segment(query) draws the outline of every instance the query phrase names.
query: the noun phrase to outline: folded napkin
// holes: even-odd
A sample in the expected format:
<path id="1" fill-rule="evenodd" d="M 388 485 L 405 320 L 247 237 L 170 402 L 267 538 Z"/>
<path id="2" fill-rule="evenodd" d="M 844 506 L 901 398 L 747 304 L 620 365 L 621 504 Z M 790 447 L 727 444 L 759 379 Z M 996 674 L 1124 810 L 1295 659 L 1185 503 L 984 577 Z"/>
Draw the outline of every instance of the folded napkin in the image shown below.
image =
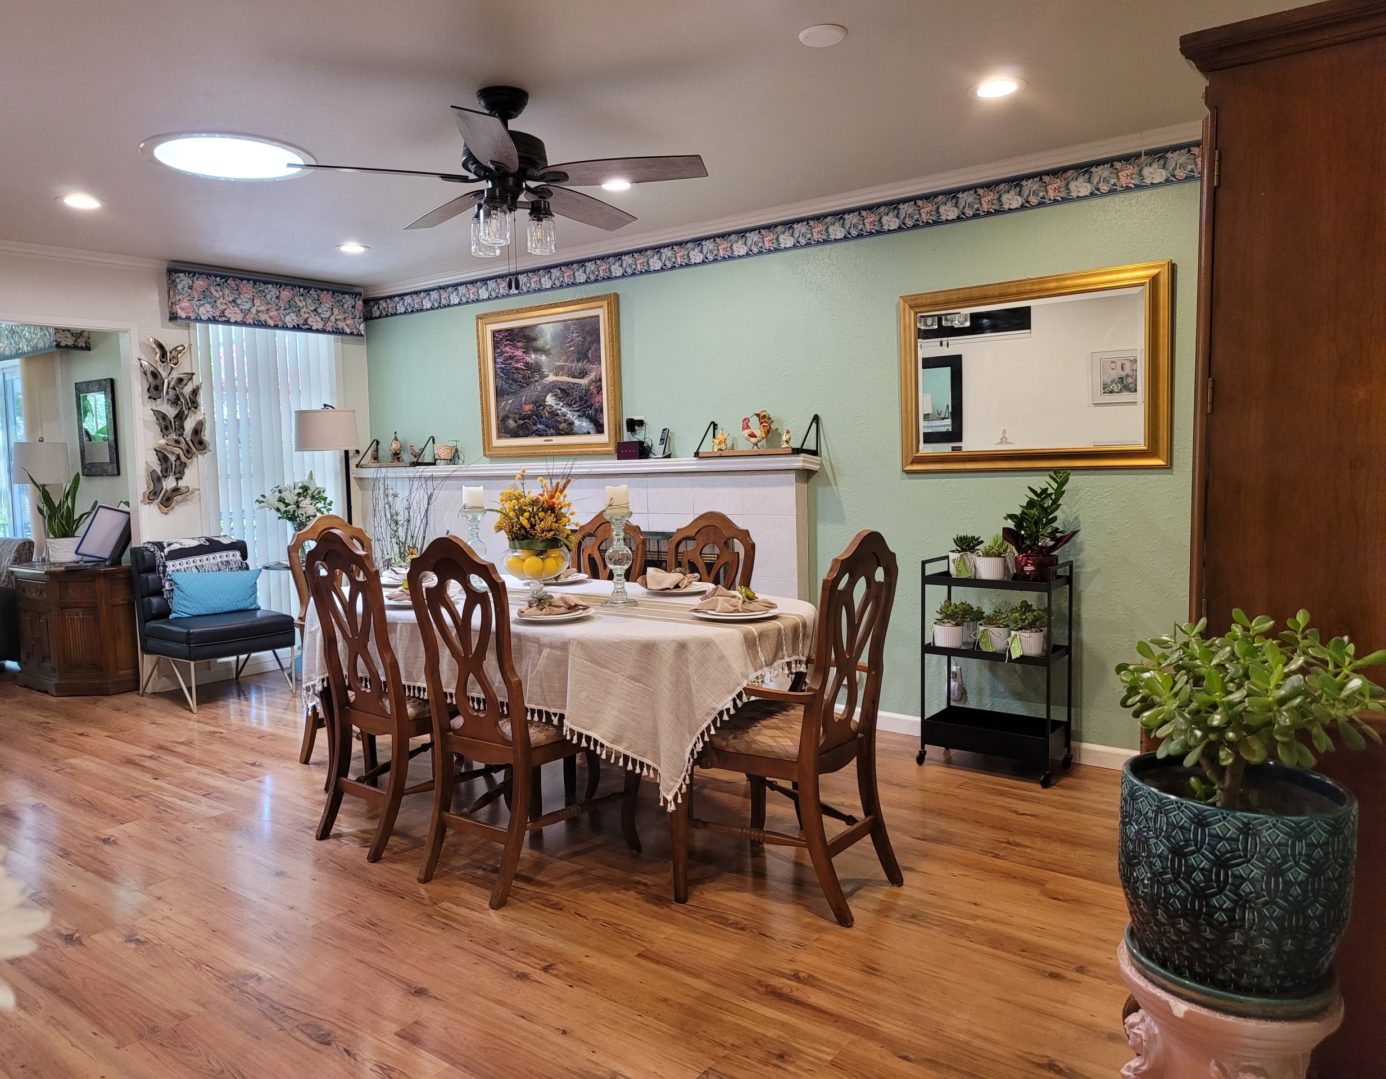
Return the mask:
<path id="1" fill-rule="evenodd" d="M 569 594 L 549 595 L 540 599 L 536 605 L 527 605 L 520 608 L 518 612 L 519 617 L 530 618 L 569 614 L 578 611 L 588 609 L 589 605 Z"/>
<path id="2" fill-rule="evenodd" d="M 742 613 L 756 613 L 774 610 L 777 606 L 773 601 L 759 597 L 748 599 L 737 591 L 731 591 L 719 586 L 693 607 L 693 611 L 705 611 L 725 614 Z"/>
<path id="3" fill-rule="evenodd" d="M 567 565 L 559 573 L 552 577 L 545 579 L 551 581 L 560 581 L 568 579 L 575 575 L 577 571 L 573 569 L 571 565 Z"/>
<path id="4" fill-rule="evenodd" d="M 408 589 L 398 588 L 385 591 L 385 596 L 388 602 L 411 602 L 411 596 Z"/>
<path id="5" fill-rule="evenodd" d="M 650 590 L 657 591 L 670 591 L 684 588 L 700 580 L 699 574 L 691 574 L 680 571 L 667 571 L 652 567 L 635 582 Z"/>

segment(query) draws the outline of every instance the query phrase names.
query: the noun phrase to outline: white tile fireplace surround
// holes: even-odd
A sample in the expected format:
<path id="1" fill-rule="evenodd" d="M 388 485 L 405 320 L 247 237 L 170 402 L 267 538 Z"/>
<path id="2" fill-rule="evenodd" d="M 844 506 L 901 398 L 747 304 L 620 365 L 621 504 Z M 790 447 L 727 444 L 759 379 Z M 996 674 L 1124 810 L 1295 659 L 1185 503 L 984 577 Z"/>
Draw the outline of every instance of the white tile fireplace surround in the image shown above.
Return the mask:
<path id="1" fill-rule="evenodd" d="M 820 468 L 820 459 L 805 455 L 760 457 L 676 458 L 621 461 L 608 460 L 550 464 L 487 461 L 461 466 L 427 466 L 420 468 L 360 468 L 353 471 L 361 490 L 357 518 L 371 532 L 372 483 L 407 483 L 413 474 L 426 473 L 441 484 L 431 520 L 431 533 L 452 532 L 466 539 L 467 527 L 460 513 L 464 486 L 484 486 L 486 506 L 494 508 L 501 490 L 512 482 L 520 467 L 527 467 L 531 484 L 548 471 L 571 473 L 569 492 L 578 521 L 585 522 L 603 508 L 606 485 L 628 484 L 633 521 L 644 530 L 673 533 L 703 511 L 720 510 L 750 532 L 756 544 L 754 583 L 759 592 L 814 600 L 817 590 L 808 550 L 809 513 L 807 483 Z M 480 530 L 486 557 L 498 562 L 506 548 L 505 537 L 493 531 L 494 517 L 487 514 Z"/>

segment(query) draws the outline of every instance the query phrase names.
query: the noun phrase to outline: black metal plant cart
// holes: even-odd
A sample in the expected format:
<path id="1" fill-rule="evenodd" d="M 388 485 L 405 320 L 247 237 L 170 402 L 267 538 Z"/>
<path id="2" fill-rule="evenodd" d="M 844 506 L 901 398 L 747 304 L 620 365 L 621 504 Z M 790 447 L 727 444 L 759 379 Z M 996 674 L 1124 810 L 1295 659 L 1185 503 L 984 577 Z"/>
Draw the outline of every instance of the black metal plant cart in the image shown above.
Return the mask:
<path id="1" fill-rule="evenodd" d="M 1073 690 L 1072 664 L 1074 591 L 1072 561 L 1055 566 L 1048 580 L 958 578 L 949 574 L 947 555 L 922 560 L 921 691 L 921 740 L 916 762 L 923 765 L 928 745 L 1004 758 L 1042 769 L 1041 787 L 1052 786 L 1056 764 L 1065 771 L 1072 763 L 1071 743 Z M 929 602 L 929 589 L 943 587 L 951 601 L 954 588 L 1018 591 L 1044 594 L 1050 640 L 1048 656 L 1007 658 L 1005 650 L 986 652 L 974 647 L 951 648 L 932 645 L 930 627 L 934 605 Z M 1010 663 L 1023 668 L 1043 667 L 1045 680 L 1044 712 L 1042 716 L 997 709 L 970 707 L 952 704 L 947 691 L 947 670 L 955 659 Z M 929 656 L 945 657 L 945 707 L 931 715 L 926 715 Z M 1054 615 L 1056 593 L 1066 592 L 1066 636 L 1057 642 Z M 1061 718 L 1055 718 L 1054 687 L 1056 664 L 1064 665 L 1065 699 Z"/>

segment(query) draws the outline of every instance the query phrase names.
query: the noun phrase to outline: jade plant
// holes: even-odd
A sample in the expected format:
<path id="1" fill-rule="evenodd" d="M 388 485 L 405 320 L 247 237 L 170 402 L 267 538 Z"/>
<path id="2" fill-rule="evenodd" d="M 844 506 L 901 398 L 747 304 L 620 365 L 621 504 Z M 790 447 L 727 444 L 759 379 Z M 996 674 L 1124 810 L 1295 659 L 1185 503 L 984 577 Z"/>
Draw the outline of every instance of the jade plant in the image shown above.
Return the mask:
<path id="1" fill-rule="evenodd" d="M 953 550 L 960 553 L 976 553 L 982 545 L 981 537 L 969 534 L 960 534 L 953 537 Z"/>
<path id="2" fill-rule="evenodd" d="M 1077 534 L 1077 530 L 1064 531 L 1060 528 L 1058 520 L 1066 487 L 1070 478 L 1070 471 L 1056 470 L 1050 473 L 1044 485 L 1028 488 L 1028 496 L 1016 512 L 1003 515 L 1009 526 L 1003 530 L 1004 538 L 1020 552 L 1044 554 L 1051 554 L 1066 544 Z"/>
<path id="3" fill-rule="evenodd" d="M 1206 619 L 1176 627 L 1171 634 L 1140 641 L 1135 645 L 1142 662 L 1118 664 L 1116 671 L 1124 687 L 1122 703 L 1158 742 L 1157 757 L 1182 756 L 1185 768 L 1199 770 L 1188 780 L 1192 798 L 1228 809 L 1256 809 L 1254 793 L 1246 788 L 1246 767 L 1275 759 L 1293 768 L 1313 768 L 1317 753 L 1333 751 L 1336 739 L 1355 751 L 1380 738 L 1362 714 L 1386 711 L 1382 688 L 1361 674 L 1363 669 L 1386 662 L 1386 649 L 1359 657 L 1348 636 L 1323 640 L 1304 609 L 1287 620 L 1285 630 L 1273 636 L 1274 620 L 1264 615 L 1251 619 L 1239 608 L 1226 634 L 1209 634 Z"/>
<path id="4" fill-rule="evenodd" d="M 26 473 L 30 483 L 38 492 L 39 512 L 43 520 L 47 537 L 51 539 L 66 539 L 76 537 L 83 525 L 98 507 L 99 501 L 95 499 L 91 506 L 79 514 L 76 509 L 76 502 L 81 476 L 79 471 L 56 499 L 44 485 L 36 482 L 30 474 Z"/>
<path id="5" fill-rule="evenodd" d="M 1021 600 L 1006 611 L 1006 626 L 1015 631 L 1037 631 L 1045 629 L 1048 623 L 1047 611 L 1035 607 L 1025 600 Z"/>
<path id="6" fill-rule="evenodd" d="M 938 606 L 935 617 L 935 623 L 948 626 L 962 626 L 968 622 L 976 620 L 981 613 L 979 609 L 972 604 L 964 601 L 955 601 L 945 600 Z"/>

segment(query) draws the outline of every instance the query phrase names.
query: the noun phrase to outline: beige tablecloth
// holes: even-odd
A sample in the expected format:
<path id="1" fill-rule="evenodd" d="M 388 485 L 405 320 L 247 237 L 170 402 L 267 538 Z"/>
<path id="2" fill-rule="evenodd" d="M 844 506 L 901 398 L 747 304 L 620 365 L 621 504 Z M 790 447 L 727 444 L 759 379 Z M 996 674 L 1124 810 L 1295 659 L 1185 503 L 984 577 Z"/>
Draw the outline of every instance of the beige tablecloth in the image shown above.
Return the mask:
<path id="1" fill-rule="evenodd" d="M 776 598 L 779 615 L 768 621 L 714 624 L 694 618 L 690 612 L 697 599 L 660 596 L 633 584 L 627 588 L 639 605 L 626 608 L 596 607 L 610 592 L 610 583 L 592 582 L 561 588 L 592 602 L 596 613 L 583 621 L 556 624 L 512 617 L 527 595 L 522 585 L 510 586 L 513 657 L 531 719 L 561 723 L 566 737 L 658 780 L 661 802 L 671 810 L 686 785 L 694 757 L 712 730 L 745 701 L 744 685 L 802 670 L 812 642 L 815 608 L 800 600 Z M 426 692 L 423 643 L 411 608 L 388 609 L 389 637 L 408 693 L 422 697 Z M 304 634 L 303 685 L 311 698 L 326 684 L 321 633 L 311 606 Z M 456 674 L 446 658 L 442 683 L 452 685 Z"/>

